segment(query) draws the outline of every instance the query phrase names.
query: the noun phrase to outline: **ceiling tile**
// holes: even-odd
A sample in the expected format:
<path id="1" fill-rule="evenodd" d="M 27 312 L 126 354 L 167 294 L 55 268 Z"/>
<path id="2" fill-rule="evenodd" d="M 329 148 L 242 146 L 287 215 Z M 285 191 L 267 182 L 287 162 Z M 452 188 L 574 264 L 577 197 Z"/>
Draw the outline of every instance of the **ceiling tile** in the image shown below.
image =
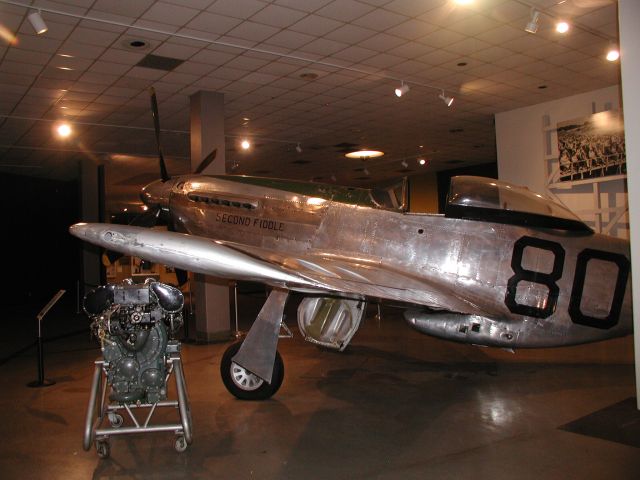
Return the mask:
<path id="1" fill-rule="evenodd" d="M 356 44 L 364 40 L 377 35 L 376 31 L 361 27 L 351 24 L 347 24 L 325 35 L 325 38 L 351 44 Z"/>
<path id="2" fill-rule="evenodd" d="M 316 14 L 344 22 L 351 22 L 374 10 L 374 7 L 352 0 L 336 0 L 325 6 L 315 12 Z M 361 25 L 365 27 L 369 27 L 369 25 Z"/>
<path id="3" fill-rule="evenodd" d="M 192 20 L 186 24 L 186 28 L 219 35 L 225 34 L 241 23 L 241 19 L 232 18 L 208 12 L 201 12 Z"/>
<path id="4" fill-rule="evenodd" d="M 377 9 L 369 13 L 354 20 L 353 23 L 357 25 L 382 32 L 392 27 L 397 26 L 403 22 L 407 23 L 408 18 L 406 16 L 379 9 Z M 415 35 L 418 25 L 408 21 L 408 25 L 403 29 L 400 30 L 411 39 L 416 38 L 412 35 Z"/>
<path id="5" fill-rule="evenodd" d="M 387 33 L 380 33 L 376 35 L 360 42 L 359 41 L 359 46 L 370 49 L 375 50 L 379 52 L 385 52 L 402 44 L 406 41 L 396 36 L 385 34 Z"/>
<path id="6" fill-rule="evenodd" d="M 349 46 L 344 43 L 326 39 L 324 38 L 320 38 L 309 43 L 299 48 L 303 52 L 307 52 L 314 53 L 319 55 L 326 56 L 330 55 L 338 51 L 343 50 Z"/>
<path id="7" fill-rule="evenodd" d="M 263 41 L 277 33 L 280 30 L 274 27 L 253 22 L 245 21 L 227 33 L 228 35 L 247 40 L 259 42 Z"/>
<path id="8" fill-rule="evenodd" d="M 445 49 L 459 54 L 467 56 L 471 56 L 475 53 L 486 49 L 492 46 L 488 43 L 483 41 L 476 38 L 471 37 L 455 43 L 449 45 L 445 47 Z"/>
<path id="9" fill-rule="evenodd" d="M 218 14 L 243 19 L 247 19 L 267 6 L 267 2 L 256 0 L 217 0 L 212 6 L 208 8 L 208 11 Z"/>
<path id="10" fill-rule="evenodd" d="M 440 0 L 395 0 L 385 4 L 385 9 L 411 17 L 415 17 L 420 16 L 433 9 L 441 6 L 443 2 Z"/>
<path id="11" fill-rule="evenodd" d="M 466 37 L 461 34 L 445 29 L 441 29 L 433 32 L 417 40 L 424 44 L 433 48 L 447 48 L 449 45 L 465 40 Z"/>
<path id="12" fill-rule="evenodd" d="M 194 9 L 162 2 L 155 2 L 141 17 L 141 19 L 177 26 L 183 26 L 195 17 L 199 13 L 199 10 Z"/>
<path id="13" fill-rule="evenodd" d="M 70 36 L 69 39 L 80 44 L 86 44 L 107 47 L 121 36 L 115 32 L 97 31 L 81 27 L 77 27 Z"/>
<path id="14" fill-rule="evenodd" d="M 297 49 L 309 43 L 315 39 L 315 37 L 301 33 L 288 30 L 284 30 L 269 38 L 268 43 L 279 46 L 287 47 L 291 49 Z"/>
<path id="15" fill-rule="evenodd" d="M 433 25 L 423 21 L 412 19 L 406 21 L 387 30 L 387 33 L 409 40 L 414 40 L 425 36 L 439 29 L 439 27 Z"/>
<path id="16" fill-rule="evenodd" d="M 299 10 L 294 10 L 286 7 L 274 5 L 268 5 L 251 17 L 250 16 L 251 21 L 282 28 L 291 26 L 307 15 Z"/>
<path id="17" fill-rule="evenodd" d="M 165 42 L 154 50 L 153 54 L 167 57 L 185 60 L 191 57 L 201 50 L 201 48 L 175 44 L 176 43 Z"/>
<path id="18" fill-rule="evenodd" d="M 303 11 L 309 12 L 313 12 L 325 6 L 334 0 L 305 0 L 302 2 L 299 0 L 277 0 L 273 3 L 280 5 L 285 6 Z"/>
<path id="19" fill-rule="evenodd" d="M 155 0 L 137 0 L 133 1 L 129 0 L 97 0 L 93 6 L 93 9 L 103 12 L 105 12 L 137 18 L 150 8 L 153 4 Z"/>
<path id="20" fill-rule="evenodd" d="M 352 46 L 340 51 L 333 54 L 331 58 L 336 58 L 350 61 L 354 63 L 360 62 L 377 54 L 375 51 L 355 46 Z"/>

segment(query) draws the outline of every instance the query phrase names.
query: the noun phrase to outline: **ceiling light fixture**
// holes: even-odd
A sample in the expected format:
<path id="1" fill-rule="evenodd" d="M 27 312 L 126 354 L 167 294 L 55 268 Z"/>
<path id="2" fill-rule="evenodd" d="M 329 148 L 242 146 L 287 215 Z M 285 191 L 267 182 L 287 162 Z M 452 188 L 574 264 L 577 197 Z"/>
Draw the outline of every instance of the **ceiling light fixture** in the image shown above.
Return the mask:
<path id="1" fill-rule="evenodd" d="M 402 80 L 400 87 L 396 88 L 394 92 L 397 97 L 401 97 L 407 93 L 410 89 L 409 85 L 405 84 Z"/>
<path id="2" fill-rule="evenodd" d="M 442 90 L 438 97 L 439 98 L 449 107 L 453 104 L 454 100 L 454 98 L 452 97 L 446 96 L 444 90 Z"/>
<path id="3" fill-rule="evenodd" d="M 613 44 L 611 44 L 608 49 L 606 56 L 606 59 L 611 62 L 617 61 L 619 59 L 620 55 L 617 45 Z"/>
<path id="4" fill-rule="evenodd" d="M 375 150 L 370 150 L 365 149 L 357 151 L 346 153 L 345 156 L 349 158 L 355 158 L 365 160 L 371 158 L 379 157 L 384 155 L 384 152 Z"/>
<path id="5" fill-rule="evenodd" d="M 47 32 L 48 28 L 41 15 L 40 9 L 28 15 L 28 19 L 37 34 L 39 35 Z"/>
<path id="6" fill-rule="evenodd" d="M 417 160 L 419 164 L 419 165 L 423 166 L 427 163 L 425 159 L 421 158 Z"/>
<path id="7" fill-rule="evenodd" d="M 524 30 L 529 33 L 535 34 L 538 30 L 538 23 L 540 15 L 540 11 L 539 13 L 535 8 L 532 8 L 531 13 L 531 17 Z"/>
<path id="8" fill-rule="evenodd" d="M 241 146 L 243 150 L 247 150 L 251 147 L 251 143 L 247 139 L 243 139 L 241 143 Z"/>
<path id="9" fill-rule="evenodd" d="M 72 130 L 71 126 L 67 123 L 61 123 L 63 124 L 59 124 L 56 128 L 56 131 L 59 137 L 64 139 L 69 137 L 71 135 L 72 131 Z"/>
<path id="10" fill-rule="evenodd" d="M 570 28 L 570 26 L 567 22 L 563 21 L 559 21 L 556 25 L 556 31 L 559 33 L 563 34 L 568 32 Z"/>

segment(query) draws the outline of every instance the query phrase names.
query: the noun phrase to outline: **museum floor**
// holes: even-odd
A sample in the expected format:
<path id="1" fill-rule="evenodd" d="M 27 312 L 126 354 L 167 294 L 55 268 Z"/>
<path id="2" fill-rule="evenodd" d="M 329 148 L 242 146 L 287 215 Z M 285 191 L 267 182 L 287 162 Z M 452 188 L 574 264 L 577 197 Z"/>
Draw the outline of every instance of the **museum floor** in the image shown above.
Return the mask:
<path id="1" fill-rule="evenodd" d="M 450 343 L 419 334 L 406 327 L 398 310 L 384 309 L 381 322 L 374 318 L 375 309 L 370 307 L 365 324 L 344 354 L 321 350 L 303 341 L 298 335 L 279 344 L 286 368 L 284 385 L 272 400 L 261 402 L 241 402 L 227 393 L 218 375 L 219 363 L 226 344 L 183 345 L 183 358 L 193 417 L 194 443 L 183 453 L 176 453 L 171 432 L 112 438 L 110 459 L 100 460 L 94 448 L 87 452 L 82 449 L 82 434 L 94 360 L 99 354 L 96 342 L 90 339 L 82 316 L 56 314 L 45 320 L 45 332 L 68 334 L 46 344 L 46 376 L 57 383 L 49 388 L 27 388 L 25 384 L 36 378 L 35 350 L 31 349 L 6 357 L 28 343 L 24 329 L 10 327 L 17 319 L 4 317 L 3 359 L 0 363 L 0 479 L 125 479 L 130 478 L 323 479 L 640 479 L 640 415 L 633 409 L 634 381 L 631 338 L 565 349 L 509 352 Z M 260 295 L 242 295 L 239 310 L 246 323 L 259 309 Z"/>

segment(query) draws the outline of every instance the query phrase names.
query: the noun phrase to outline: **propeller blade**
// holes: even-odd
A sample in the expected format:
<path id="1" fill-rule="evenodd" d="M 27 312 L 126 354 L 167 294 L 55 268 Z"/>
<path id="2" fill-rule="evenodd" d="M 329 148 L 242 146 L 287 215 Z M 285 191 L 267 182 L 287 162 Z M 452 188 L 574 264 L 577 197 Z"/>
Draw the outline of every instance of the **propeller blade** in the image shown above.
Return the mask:
<path id="1" fill-rule="evenodd" d="M 175 272 L 178 284 L 178 286 L 181 286 L 187 283 L 188 279 L 188 272 L 182 269 L 175 268 Z"/>
<path id="2" fill-rule="evenodd" d="M 217 153 L 217 149 L 214 149 L 211 153 L 204 158 L 195 170 L 194 172 L 195 174 L 199 174 L 203 172 L 213 161 L 216 157 Z"/>
<path id="3" fill-rule="evenodd" d="M 159 159 L 161 178 L 164 182 L 170 179 L 166 167 L 161 147 L 160 140 L 160 128 L 158 107 L 157 102 L 155 90 L 153 87 L 150 87 L 151 105 L 153 116 L 156 140 L 157 147 Z"/>

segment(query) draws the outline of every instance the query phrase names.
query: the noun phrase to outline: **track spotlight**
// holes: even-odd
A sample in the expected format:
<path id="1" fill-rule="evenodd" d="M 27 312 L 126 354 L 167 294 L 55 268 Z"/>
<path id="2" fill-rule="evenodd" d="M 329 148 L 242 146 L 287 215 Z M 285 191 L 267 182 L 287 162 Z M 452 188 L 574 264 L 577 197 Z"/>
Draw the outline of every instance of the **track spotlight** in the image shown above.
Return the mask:
<path id="1" fill-rule="evenodd" d="M 524 30 L 529 33 L 535 34 L 537 32 L 538 28 L 538 23 L 540 14 L 541 13 L 534 9 L 532 9 L 530 19 L 526 26 Z"/>
<path id="2" fill-rule="evenodd" d="M 395 90 L 395 94 L 397 97 L 401 97 L 409 91 L 410 89 L 409 85 L 408 85 L 403 82 L 402 82 L 400 87 L 396 88 Z"/>
<path id="3" fill-rule="evenodd" d="M 615 44 L 611 44 L 608 49 L 606 56 L 606 59 L 611 62 L 617 61 L 619 58 L 620 54 L 618 48 Z"/>
<path id="4" fill-rule="evenodd" d="M 303 150 L 299 142 L 295 148 L 297 153 L 301 154 Z"/>
<path id="5" fill-rule="evenodd" d="M 438 99 L 439 98 L 449 107 L 451 106 L 454 101 L 454 98 L 445 95 L 444 90 L 442 90 L 441 94 L 438 95 Z"/>
<path id="6" fill-rule="evenodd" d="M 40 11 L 35 11 L 28 15 L 28 19 L 34 29 L 38 35 L 47 32 L 48 28 L 41 15 Z"/>

